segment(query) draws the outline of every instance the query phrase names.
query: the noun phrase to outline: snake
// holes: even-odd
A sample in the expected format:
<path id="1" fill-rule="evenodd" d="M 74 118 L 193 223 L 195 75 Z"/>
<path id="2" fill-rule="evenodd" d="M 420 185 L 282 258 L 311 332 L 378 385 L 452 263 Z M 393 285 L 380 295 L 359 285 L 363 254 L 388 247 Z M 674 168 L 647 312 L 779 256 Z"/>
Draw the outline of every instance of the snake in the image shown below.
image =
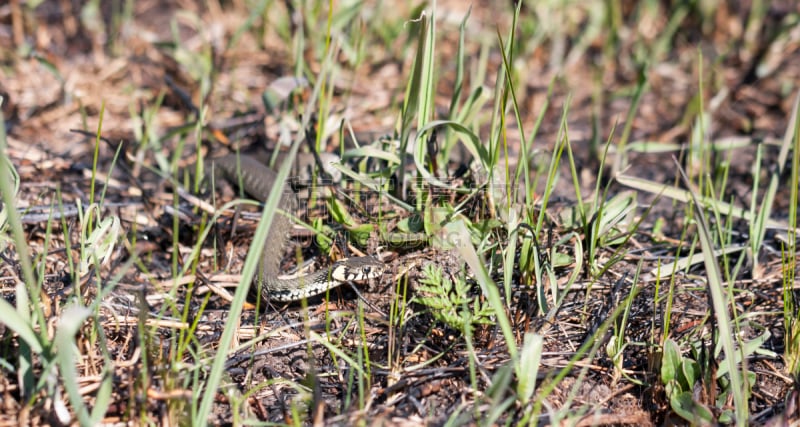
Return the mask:
<path id="1" fill-rule="evenodd" d="M 259 273 L 254 281 L 260 290 L 261 297 L 267 301 L 290 302 L 309 298 L 318 295 L 349 281 L 362 281 L 378 277 L 384 272 L 384 263 L 370 256 L 346 258 L 336 261 L 327 268 L 308 274 L 290 278 L 281 275 L 280 265 L 293 223 L 286 215 L 277 212 L 273 218 L 260 260 Z M 290 186 L 276 187 L 277 173 L 256 158 L 243 154 L 230 154 L 211 159 L 207 162 L 207 170 L 213 170 L 214 178 L 223 178 L 260 202 L 265 202 L 272 191 L 283 191 L 278 207 L 285 212 L 290 211 L 293 203 Z M 308 163 L 308 154 L 303 158 L 299 152 L 295 166 L 304 161 Z"/>

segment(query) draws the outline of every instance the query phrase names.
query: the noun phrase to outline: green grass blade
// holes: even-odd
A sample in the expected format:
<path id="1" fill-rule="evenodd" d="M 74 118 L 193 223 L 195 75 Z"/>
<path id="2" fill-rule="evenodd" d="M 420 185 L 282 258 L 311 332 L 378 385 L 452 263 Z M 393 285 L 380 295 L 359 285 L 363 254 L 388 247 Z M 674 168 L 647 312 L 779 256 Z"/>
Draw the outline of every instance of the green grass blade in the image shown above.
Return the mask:
<path id="1" fill-rule="evenodd" d="M 761 248 L 771 215 L 774 202 L 779 186 L 780 180 L 786 168 L 789 151 L 793 144 L 800 113 L 800 92 L 795 97 L 791 114 L 779 153 L 776 166 L 770 176 L 769 184 L 757 214 L 752 220 L 755 225 L 751 238 L 751 247 L 753 251 L 754 262 L 757 262 L 759 249 Z M 754 193 L 758 189 L 753 189 Z"/>
<path id="2" fill-rule="evenodd" d="M 699 239 L 705 255 L 704 260 L 708 281 L 708 290 L 710 294 L 718 327 L 718 336 L 726 356 L 724 360 L 728 365 L 729 374 L 734 402 L 737 425 L 742 426 L 746 425 L 748 418 L 748 390 L 745 389 L 741 374 L 746 371 L 743 367 L 741 371 L 737 370 L 735 353 L 738 351 L 732 339 L 736 336 L 729 314 L 729 310 L 732 306 L 728 299 L 729 292 L 725 290 L 725 286 L 719 264 L 713 256 L 714 250 L 713 242 L 705 215 L 700 203 L 694 192 L 690 192 L 694 202 L 693 206 L 697 222 Z M 691 188 L 691 184 L 687 175 L 680 169 L 681 175 L 687 188 Z M 676 166 L 680 167 L 676 161 Z"/>
<path id="3" fill-rule="evenodd" d="M 666 197 L 686 203 L 693 199 L 705 208 L 729 215 L 749 221 L 755 221 L 754 216 L 747 210 L 737 207 L 725 202 L 691 193 L 691 192 L 640 178 L 622 174 L 623 175 L 617 175 L 616 180 L 621 184 L 634 189 L 645 191 L 655 194 L 660 194 Z M 783 222 L 766 218 L 764 222 L 766 228 L 770 229 L 785 230 L 789 229 L 789 225 Z"/>
<path id="4" fill-rule="evenodd" d="M 84 426 L 94 425 L 84 402 L 78 386 L 78 377 L 76 369 L 77 360 L 76 355 L 78 351 L 75 342 L 75 336 L 87 318 L 91 315 L 91 311 L 85 307 L 73 306 L 64 310 L 57 326 L 54 342 L 57 350 L 55 356 L 64 385 L 73 410 L 77 414 L 80 424 Z"/>
<path id="5" fill-rule="evenodd" d="M 451 224 L 453 228 L 451 230 L 455 231 L 458 241 L 456 244 L 456 249 L 476 276 L 476 279 L 483 293 L 487 298 L 494 312 L 503 335 L 511 358 L 514 362 L 518 376 L 524 375 L 519 370 L 518 350 L 516 346 L 515 336 L 511 327 L 511 323 L 506 315 L 504 306 L 497 287 L 486 270 L 484 262 L 478 254 L 475 248 L 471 243 L 470 234 L 464 221 L 460 220 Z"/>
<path id="6" fill-rule="evenodd" d="M 0 313 L 4 313 L 0 321 L 17 334 L 22 341 L 29 346 L 31 351 L 37 354 L 43 353 L 43 346 L 30 324 L 29 319 L 27 320 L 18 312 L 16 308 L 9 303 L 4 299 L 0 297 Z M 18 305 L 27 304 L 27 297 L 21 298 L 24 289 L 18 289 L 17 296 L 17 301 Z"/>

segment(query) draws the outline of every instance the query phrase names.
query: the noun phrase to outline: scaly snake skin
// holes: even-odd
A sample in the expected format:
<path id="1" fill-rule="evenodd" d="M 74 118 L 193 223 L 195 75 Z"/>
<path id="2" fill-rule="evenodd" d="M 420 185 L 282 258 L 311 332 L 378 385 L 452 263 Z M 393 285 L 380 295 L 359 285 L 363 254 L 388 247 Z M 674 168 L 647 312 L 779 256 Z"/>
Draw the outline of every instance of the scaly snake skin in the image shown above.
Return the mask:
<path id="1" fill-rule="evenodd" d="M 328 268 L 311 274 L 292 278 L 280 278 L 280 264 L 292 225 L 290 220 L 284 214 L 276 213 L 273 219 L 262 254 L 257 282 L 260 282 L 262 298 L 273 301 L 288 302 L 316 296 L 347 281 L 359 281 L 378 277 L 384 272 L 384 263 L 372 257 L 358 257 L 339 260 Z M 252 197 L 262 202 L 266 201 L 271 191 L 282 191 L 283 195 L 278 207 L 285 211 L 291 211 L 292 199 L 286 188 L 275 188 L 276 173 L 265 165 L 250 156 L 243 155 L 237 156 L 232 154 L 210 160 L 208 166 L 213 169 L 216 176 L 223 178 L 235 185 L 241 184 L 243 190 Z"/>

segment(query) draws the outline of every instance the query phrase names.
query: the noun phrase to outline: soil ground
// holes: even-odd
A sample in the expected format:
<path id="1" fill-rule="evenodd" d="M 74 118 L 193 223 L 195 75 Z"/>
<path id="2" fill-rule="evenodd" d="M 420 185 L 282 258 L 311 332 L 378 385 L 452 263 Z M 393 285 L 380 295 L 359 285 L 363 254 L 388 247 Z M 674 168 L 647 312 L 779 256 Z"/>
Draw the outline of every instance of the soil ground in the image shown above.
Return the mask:
<path id="1" fill-rule="evenodd" d="M 134 1 L 130 20 L 116 28 L 114 1 L 93 12 L 82 2 L 46 1 L 32 10 L 15 2 L 0 7 L 0 83 L 9 157 L 21 178 L 16 204 L 23 214 L 25 235 L 44 280 L 40 299 L 51 330 L 68 301 L 104 298 L 92 325 L 79 334 L 79 385 L 88 397 L 98 386 L 107 353 L 114 362 L 112 400 L 104 422 L 173 424 L 189 418 L 193 379 L 207 374 L 258 219 L 257 208 L 226 214 L 216 224 L 214 243 L 204 245 L 197 265 L 176 283 L 173 278 L 193 247 L 203 215 L 195 203 L 175 196 L 174 186 L 151 170 L 173 160 L 182 167 L 194 164 L 198 140 L 193 131 L 165 135 L 196 120 L 198 104 L 204 106 L 202 148 L 213 154 L 274 144 L 282 128 L 298 131 L 299 112 L 290 106 L 277 115 L 265 110 L 261 94 L 278 79 L 293 75 L 297 50 L 275 28 L 237 32 L 253 11 L 240 1 L 203 5 L 186 1 Z M 747 34 L 748 5 L 725 1 L 702 17 L 693 8 L 663 52 L 646 68 L 647 87 L 630 116 L 640 69 L 634 61 L 642 39 L 656 42 L 678 2 L 651 2 L 663 12 L 663 20 L 632 22 L 637 2 L 621 2 L 622 36 L 612 61 L 604 50 L 608 35 L 597 34 L 576 57 L 579 28 L 592 20 L 586 9 L 553 17 L 553 23 L 574 24 L 516 57 L 516 94 L 526 138 L 540 113 L 545 112 L 532 147 L 539 151 L 532 162 L 547 165 L 566 122 L 582 195 L 593 193 L 599 175 L 610 197 L 631 190 L 615 181 L 602 155 L 607 138 L 615 142 L 629 125 L 629 140 L 685 145 L 698 128 L 694 118 L 701 107 L 710 111 L 707 134 L 712 141 L 743 140 L 742 147 L 715 152 L 711 164 L 729 166 L 723 200 L 749 208 L 754 184 L 754 163 L 764 164 L 761 192 L 778 157 L 800 84 L 800 7 L 791 1 L 771 1 L 760 28 Z M 401 327 L 392 323 L 397 293 L 407 286 L 410 300 L 426 265 L 432 262 L 454 277 L 466 269 L 457 254 L 431 246 L 383 249 L 388 272 L 360 289 L 364 302 L 347 286 L 302 303 L 245 309 L 235 342 L 261 338 L 230 356 L 209 424 L 241 423 L 240 414 L 265 422 L 395 425 L 475 423 L 514 390 L 497 391 L 498 373 L 510 360 L 504 339 L 494 324 L 476 326 L 470 349 L 460 332 L 441 323 L 424 306 L 408 304 Z M 539 424 L 549 424 L 551 411 L 574 407 L 577 425 L 685 423 L 673 411 L 657 374 L 658 351 L 650 345 L 666 326 L 675 341 L 708 342 L 713 330 L 702 264 L 676 276 L 671 308 L 651 276 L 632 284 L 638 264 L 647 273 L 698 246 L 685 236 L 687 205 L 639 191 L 637 216 L 652 205 L 636 234 L 621 247 L 609 244 L 597 251 L 597 262 L 624 255 L 599 277 L 581 276 L 556 312 L 541 312 L 532 280 L 517 270 L 507 313 L 521 346 L 524 332 L 536 332 L 545 338 L 540 378 L 556 388 L 546 397 Z M 735 281 L 734 303 L 743 319 L 741 334 L 746 340 L 766 335 L 762 353 L 747 360 L 755 376 L 749 408 L 752 423 L 797 421 L 795 382 L 784 366 L 784 267 L 781 230 L 770 229 L 755 263 L 748 258 Z M 354 66 L 340 57 L 326 129 L 327 150 L 338 149 L 340 122 L 367 140 L 393 134 L 414 57 L 411 36 L 384 35 L 389 44 L 367 44 L 364 61 Z M 438 2 L 437 54 L 441 65 L 435 100 L 438 118 L 446 116 L 454 86 L 459 23 L 469 9 L 467 56 L 488 61 L 483 84 L 492 89 L 503 63 L 496 34 L 507 35 L 514 15 L 510 4 Z M 79 218 L 67 212 L 51 224 L 33 215 L 36 208 L 90 202 L 94 150 L 106 211 L 120 217 L 123 238 L 105 264 L 74 281 L 69 272 L 78 255 Z M 53 398 L 24 399 L 14 370 L 19 342 L 1 320 L 0 425 L 63 423 Z M 587 236 L 564 224 L 578 200 L 566 161 L 546 211 L 549 235 L 541 244 L 573 258 L 574 241 Z M 624 174 L 668 185 L 678 182 L 678 166 L 691 167 L 681 151 L 666 153 L 631 152 Z M 613 331 L 596 335 L 605 320 L 635 291 L 623 333 L 627 343 L 619 370 L 605 350 Z M 370 359 L 367 389 L 354 389 L 352 366 L 317 340 L 307 339 L 312 332 Z M 16 245 L 3 245 L 0 296 L 15 304 L 15 287 L 22 279 Z M 292 18 L 288 31 L 312 33 L 301 52 L 310 75 L 321 71 L 312 28 L 282 3 L 269 10 Z M 367 1 L 356 24 L 370 29 L 367 19 L 413 19 L 412 5 L 378 7 Z M 787 223 L 791 187 L 780 184 L 771 219 Z M 509 158 L 520 159 L 521 131 L 512 113 L 507 128 Z M 387 199 L 374 196 L 356 218 L 367 223 L 377 207 L 402 213 Z M 527 408 L 512 400 L 498 420 L 518 420 Z M 562 265 L 550 286 L 564 286 L 576 266 Z M 742 243 L 749 230 L 746 221 L 734 220 L 729 227 Z M 190 350 L 176 348 L 177 335 L 192 333 Z M 103 143 L 73 129 L 95 133 L 102 117 Z M 360 249 L 375 254 L 381 245 L 374 236 Z M 587 339 L 597 350 L 574 360 Z M 520 21 L 533 20 L 535 6 L 522 8 Z M 476 220 L 490 208 L 479 203 L 471 206 Z M 478 129 L 483 139 L 490 130 L 488 118 Z M 86 334 L 94 326 L 103 330 L 103 339 Z M 219 196 L 218 206 L 235 197 L 230 191 Z M 304 247 L 303 256 L 318 257 L 313 247 Z M 113 281 L 115 290 L 108 296 L 100 290 Z M 568 365 L 566 378 L 552 379 Z M 181 350 L 185 364 L 173 364 Z M 730 409 L 731 401 L 710 407 Z M 534 37 L 521 28 L 518 37 Z M 185 148 L 182 158 L 169 157 Z"/>

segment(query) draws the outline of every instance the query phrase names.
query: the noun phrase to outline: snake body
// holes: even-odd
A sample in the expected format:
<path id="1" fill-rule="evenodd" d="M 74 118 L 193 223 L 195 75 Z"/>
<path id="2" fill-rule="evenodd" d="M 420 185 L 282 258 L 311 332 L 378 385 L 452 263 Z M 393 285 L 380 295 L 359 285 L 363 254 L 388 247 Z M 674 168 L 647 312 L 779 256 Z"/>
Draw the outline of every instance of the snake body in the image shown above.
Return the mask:
<path id="1" fill-rule="evenodd" d="M 336 262 L 326 269 L 310 274 L 292 278 L 281 278 L 280 264 L 292 225 L 290 220 L 284 214 L 276 213 L 273 219 L 261 257 L 259 273 L 256 280 L 260 285 L 262 299 L 284 302 L 295 301 L 315 296 L 348 281 L 366 280 L 380 276 L 384 269 L 383 263 L 373 257 L 360 257 L 344 259 Z M 242 190 L 252 197 L 262 202 L 266 201 L 272 191 L 282 191 L 282 196 L 278 206 L 285 211 L 291 211 L 294 199 L 287 185 L 280 188 L 275 187 L 276 173 L 255 158 L 245 155 L 236 156 L 232 154 L 210 160 L 209 167 L 213 170 L 216 177 L 221 177 L 235 185 L 241 185 Z"/>

